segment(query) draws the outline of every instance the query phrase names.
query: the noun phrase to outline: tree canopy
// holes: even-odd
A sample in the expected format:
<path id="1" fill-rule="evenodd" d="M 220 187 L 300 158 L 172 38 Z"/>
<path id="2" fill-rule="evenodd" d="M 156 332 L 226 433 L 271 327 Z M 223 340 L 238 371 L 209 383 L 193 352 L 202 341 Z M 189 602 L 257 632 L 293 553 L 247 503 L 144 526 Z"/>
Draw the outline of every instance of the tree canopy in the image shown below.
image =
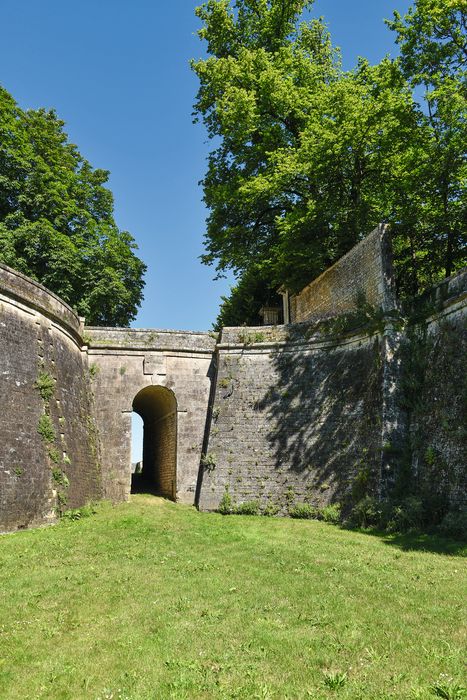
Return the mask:
<path id="1" fill-rule="evenodd" d="M 126 326 L 135 316 L 142 299 L 144 264 L 135 254 L 136 245 L 130 233 L 118 229 L 113 216 L 113 196 L 105 185 L 109 175 L 108 171 L 93 168 L 80 154 L 75 145 L 71 144 L 56 113 L 42 109 L 23 111 L 6 90 L 0 87 L 0 261 L 30 276 L 56 293 L 86 318 L 88 324 Z"/>
<path id="2" fill-rule="evenodd" d="M 239 279 L 231 298 L 225 301 L 218 321 L 229 323 L 237 319 L 247 297 L 258 301 L 282 283 L 295 292 L 342 255 L 381 221 L 392 223 L 399 287 L 403 293 L 414 293 L 465 263 L 465 214 L 465 102 L 462 98 L 465 59 L 462 48 L 447 50 L 436 29 L 441 20 L 446 32 L 452 32 L 457 43 L 465 30 L 465 19 L 460 0 L 448 0 L 453 12 L 435 13 L 434 26 L 417 20 L 425 5 L 440 6 L 435 0 L 420 0 L 406 18 L 396 15 L 392 24 L 401 46 L 402 60 L 384 59 L 374 67 L 362 58 L 353 70 L 345 71 L 322 18 L 303 22 L 301 13 L 313 3 L 299 0 L 208 0 L 196 11 L 203 23 L 199 35 L 207 44 L 208 57 L 192 63 L 200 83 L 194 112 L 204 123 L 214 143 L 203 184 L 205 201 L 209 210 L 203 261 L 215 265 L 220 274 L 231 268 Z M 417 37 L 424 33 L 428 54 L 433 40 L 441 46 L 437 56 L 439 70 L 430 65 L 430 76 L 444 76 L 433 82 L 437 106 L 436 115 L 422 108 L 413 95 L 424 67 Z M 448 100 L 442 97 L 449 73 L 451 86 Z"/>

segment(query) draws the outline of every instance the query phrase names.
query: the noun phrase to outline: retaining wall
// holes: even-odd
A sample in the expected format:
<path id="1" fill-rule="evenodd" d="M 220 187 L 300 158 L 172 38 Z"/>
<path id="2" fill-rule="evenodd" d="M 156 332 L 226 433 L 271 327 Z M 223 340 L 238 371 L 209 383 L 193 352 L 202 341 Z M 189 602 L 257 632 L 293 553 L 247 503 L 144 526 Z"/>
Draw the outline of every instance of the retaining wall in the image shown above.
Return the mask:
<path id="1" fill-rule="evenodd" d="M 99 465 L 86 353 L 82 348 L 80 320 L 66 304 L 39 284 L 4 265 L 0 266 L 0 530 L 15 529 L 55 521 L 58 510 L 82 506 L 86 501 L 101 498 Z M 51 387 L 49 396 L 43 400 L 37 383 L 41 379 Z"/>

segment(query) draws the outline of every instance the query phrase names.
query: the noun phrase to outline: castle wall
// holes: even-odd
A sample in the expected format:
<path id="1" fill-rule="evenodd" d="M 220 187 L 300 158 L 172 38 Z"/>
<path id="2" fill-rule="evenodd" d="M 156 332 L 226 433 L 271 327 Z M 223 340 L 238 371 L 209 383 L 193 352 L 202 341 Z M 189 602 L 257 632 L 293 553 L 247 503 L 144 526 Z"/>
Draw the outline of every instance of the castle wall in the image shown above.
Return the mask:
<path id="1" fill-rule="evenodd" d="M 103 496 L 117 502 L 129 498 L 131 482 L 131 415 L 136 394 L 148 387 L 163 387 L 171 391 L 170 410 L 161 402 L 151 414 L 152 398 L 165 392 L 145 392 L 143 411 L 152 434 L 158 474 L 165 493 L 206 510 L 216 509 L 227 490 L 235 503 L 257 500 L 271 512 L 286 513 L 294 503 L 307 502 L 320 506 L 336 500 L 346 507 L 366 493 L 384 498 L 418 493 L 433 511 L 433 521 L 449 507 L 465 504 L 467 489 L 466 342 L 467 270 L 445 280 L 407 311 L 397 312 L 391 284 L 387 232 L 380 228 L 308 288 L 304 314 L 309 320 L 285 326 L 223 329 L 219 343 L 211 333 L 83 327 L 75 313 L 55 295 L 25 276 L 0 264 L 0 530 L 12 530 L 55 521 L 57 514 Z M 355 310 L 355 292 L 366 278 L 366 302 L 391 314 L 334 316 Z"/>
<path id="2" fill-rule="evenodd" d="M 54 521 L 59 510 L 81 506 L 88 500 L 101 498 L 100 481 L 86 353 L 82 351 L 80 320 L 73 311 L 57 297 L 37 283 L 5 266 L 0 266 L 0 530 L 10 530 Z M 38 384 L 42 378 L 41 391 Z"/>
<path id="3" fill-rule="evenodd" d="M 235 503 L 259 499 L 262 507 L 285 513 L 292 503 L 306 501 L 316 505 L 324 505 L 332 500 L 345 501 L 359 473 L 368 471 L 368 480 L 375 485 L 380 480 L 382 427 L 382 357 L 383 345 L 381 337 L 355 336 L 339 340 L 318 335 L 307 338 L 308 326 L 301 325 L 266 329 L 247 329 L 249 336 L 245 338 L 245 329 L 225 329 L 218 350 L 218 377 L 208 451 L 207 467 L 204 471 L 199 505 L 203 509 L 216 509 L 227 489 Z M 263 341 L 250 344 L 254 339 Z"/>
<path id="4" fill-rule="evenodd" d="M 410 452 L 413 476 L 417 490 L 431 505 L 435 517 L 437 510 L 442 511 L 449 505 L 467 506 L 467 270 L 444 281 L 421 300 L 428 317 L 407 332 L 401 351 L 403 368 L 401 379 L 403 400 L 401 408 L 407 412 L 408 432 L 408 445 Z"/>
<path id="5" fill-rule="evenodd" d="M 200 508 L 215 511 L 227 490 L 235 504 L 258 499 L 262 508 L 285 514 L 293 503 L 308 502 L 319 507 L 335 500 L 348 507 L 367 494 L 382 498 L 418 495 L 432 508 L 434 521 L 449 508 L 465 505 L 467 496 L 467 346 L 467 270 L 444 281 L 418 302 L 419 308 L 379 321 L 372 327 L 333 332 L 333 320 L 264 328 L 224 328 L 217 350 L 218 376 L 212 412 L 212 421 L 199 501 Z"/>
<path id="6" fill-rule="evenodd" d="M 101 441 L 101 457 L 103 484 L 105 497 L 115 501 L 125 500 L 129 497 L 131 482 L 131 416 L 134 397 L 142 389 L 151 385 L 165 387 L 173 391 L 177 404 L 177 476 L 177 500 L 193 505 L 203 445 L 213 370 L 213 354 L 216 340 L 209 333 L 103 328 L 85 328 L 89 346 L 89 360 L 92 368 L 96 415 Z M 170 432 L 164 431 L 166 438 Z"/>
<path id="7" fill-rule="evenodd" d="M 391 251 L 388 226 L 380 225 L 333 265 L 296 295 L 290 297 L 290 321 L 294 323 L 309 321 L 320 318 L 345 314 L 355 311 L 360 301 L 364 301 L 371 306 L 388 311 L 396 307 L 392 279 Z"/>

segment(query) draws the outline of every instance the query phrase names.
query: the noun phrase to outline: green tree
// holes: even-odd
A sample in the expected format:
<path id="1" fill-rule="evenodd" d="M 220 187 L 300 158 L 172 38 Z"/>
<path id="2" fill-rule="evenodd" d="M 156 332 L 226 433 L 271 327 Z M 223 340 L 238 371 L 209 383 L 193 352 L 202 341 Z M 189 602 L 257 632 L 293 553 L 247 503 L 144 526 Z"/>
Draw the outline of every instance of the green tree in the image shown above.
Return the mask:
<path id="1" fill-rule="evenodd" d="M 467 179 L 466 148 L 467 138 L 467 11 L 465 0 L 417 0 L 404 17 L 397 12 L 388 24 L 396 33 L 401 52 L 400 62 L 403 73 L 414 89 L 423 90 L 421 111 L 419 121 L 424 140 L 423 147 L 412 161 L 411 171 L 418 185 L 406 187 L 407 191 L 420 199 L 418 222 L 411 222 L 413 234 L 426 244 L 418 247 L 417 271 L 422 278 L 437 276 L 442 268 L 446 276 L 467 263 L 465 233 L 467 217 L 466 183 Z M 406 211 L 406 216 L 409 221 L 411 215 Z"/>
<path id="2" fill-rule="evenodd" d="M 250 266 L 241 276 L 237 282 L 232 288 L 229 297 L 221 297 L 221 305 L 219 314 L 214 325 L 215 330 L 220 331 L 224 326 L 260 325 L 260 310 L 262 306 L 269 306 L 282 307 L 282 299 L 274 285 L 270 285 L 270 280 L 262 277 L 261 271 L 256 266 Z"/>
<path id="3" fill-rule="evenodd" d="M 113 196 L 105 186 L 109 173 L 101 169 L 93 169 L 69 141 L 63 129 L 64 124 L 53 111 L 37 110 L 22 111 L 6 90 L 0 87 L 0 261 L 34 278 L 56 293 L 84 316 L 89 324 L 127 325 L 135 316 L 142 299 L 144 265 L 135 255 L 136 245 L 130 233 L 118 229 L 113 217 Z"/>
<path id="4" fill-rule="evenodd" d="M 196 11 L 203 22 L 200 37 L 207 42 L 208 57 L 192 63 L 200 82 L 195 109 L 216 144 L 210 155 L 203 193 L 210 212 L 207 224 L 204 263 L 215 264 L 220 273 L 231 268 L 240 279 L 228 306 L 229 318 L 246 301 L 242 289 L 251 292 L 253 277 L 258 290 L 284 283 L 294 292 L 341 256 L 380 221 L 392 222 L 400 288 L 409 294 L 438 278 L 447 269 L 445 240 L 447 228 L 440 187 L 441 170 L 429 171 L 435 153 L 446 160 L 459 159 L 459 129 L 456 123 L 449 158 L 413 97 L 413 87 L 398 62 L 385 59 L 376 67 L 361 59 L 354 70 L 345 72 L 322 19 L 300 22 L 301 14 L 313 4 L 302 0 L 236 0 L 234 8 L 229 0 L 209 0 Z M 460 197 L 452 184 L 449 197 L 453 210 L 459 205 Z"/>

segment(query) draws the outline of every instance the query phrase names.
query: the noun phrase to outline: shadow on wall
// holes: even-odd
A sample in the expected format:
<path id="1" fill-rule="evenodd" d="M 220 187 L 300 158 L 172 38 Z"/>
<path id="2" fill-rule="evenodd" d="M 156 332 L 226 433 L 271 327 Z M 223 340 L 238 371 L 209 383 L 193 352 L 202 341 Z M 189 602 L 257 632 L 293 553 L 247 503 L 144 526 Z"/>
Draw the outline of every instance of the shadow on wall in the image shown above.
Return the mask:
<path id="1" fill-rule="evenodd" d="M 306 500 L 318 506 L 334 500 L 347 505 L 350 498 L 360 498 L 367 492 L 374 493 L 378 486 L 381 450 L 382 365 L 381 360 L 381 342 L 377 337 L 357 346 L 347 346 L 324 350 L 293 352 L 285 350 L 277 353 L 272 360 L 275 374 L 275 382 L 254 408 L 258 413 L 264 412 L 269 428 L 265 437 L 272 448 L 276 470 L 286 471 L 296 485 L 295 493 L 298 500 Z"/>

